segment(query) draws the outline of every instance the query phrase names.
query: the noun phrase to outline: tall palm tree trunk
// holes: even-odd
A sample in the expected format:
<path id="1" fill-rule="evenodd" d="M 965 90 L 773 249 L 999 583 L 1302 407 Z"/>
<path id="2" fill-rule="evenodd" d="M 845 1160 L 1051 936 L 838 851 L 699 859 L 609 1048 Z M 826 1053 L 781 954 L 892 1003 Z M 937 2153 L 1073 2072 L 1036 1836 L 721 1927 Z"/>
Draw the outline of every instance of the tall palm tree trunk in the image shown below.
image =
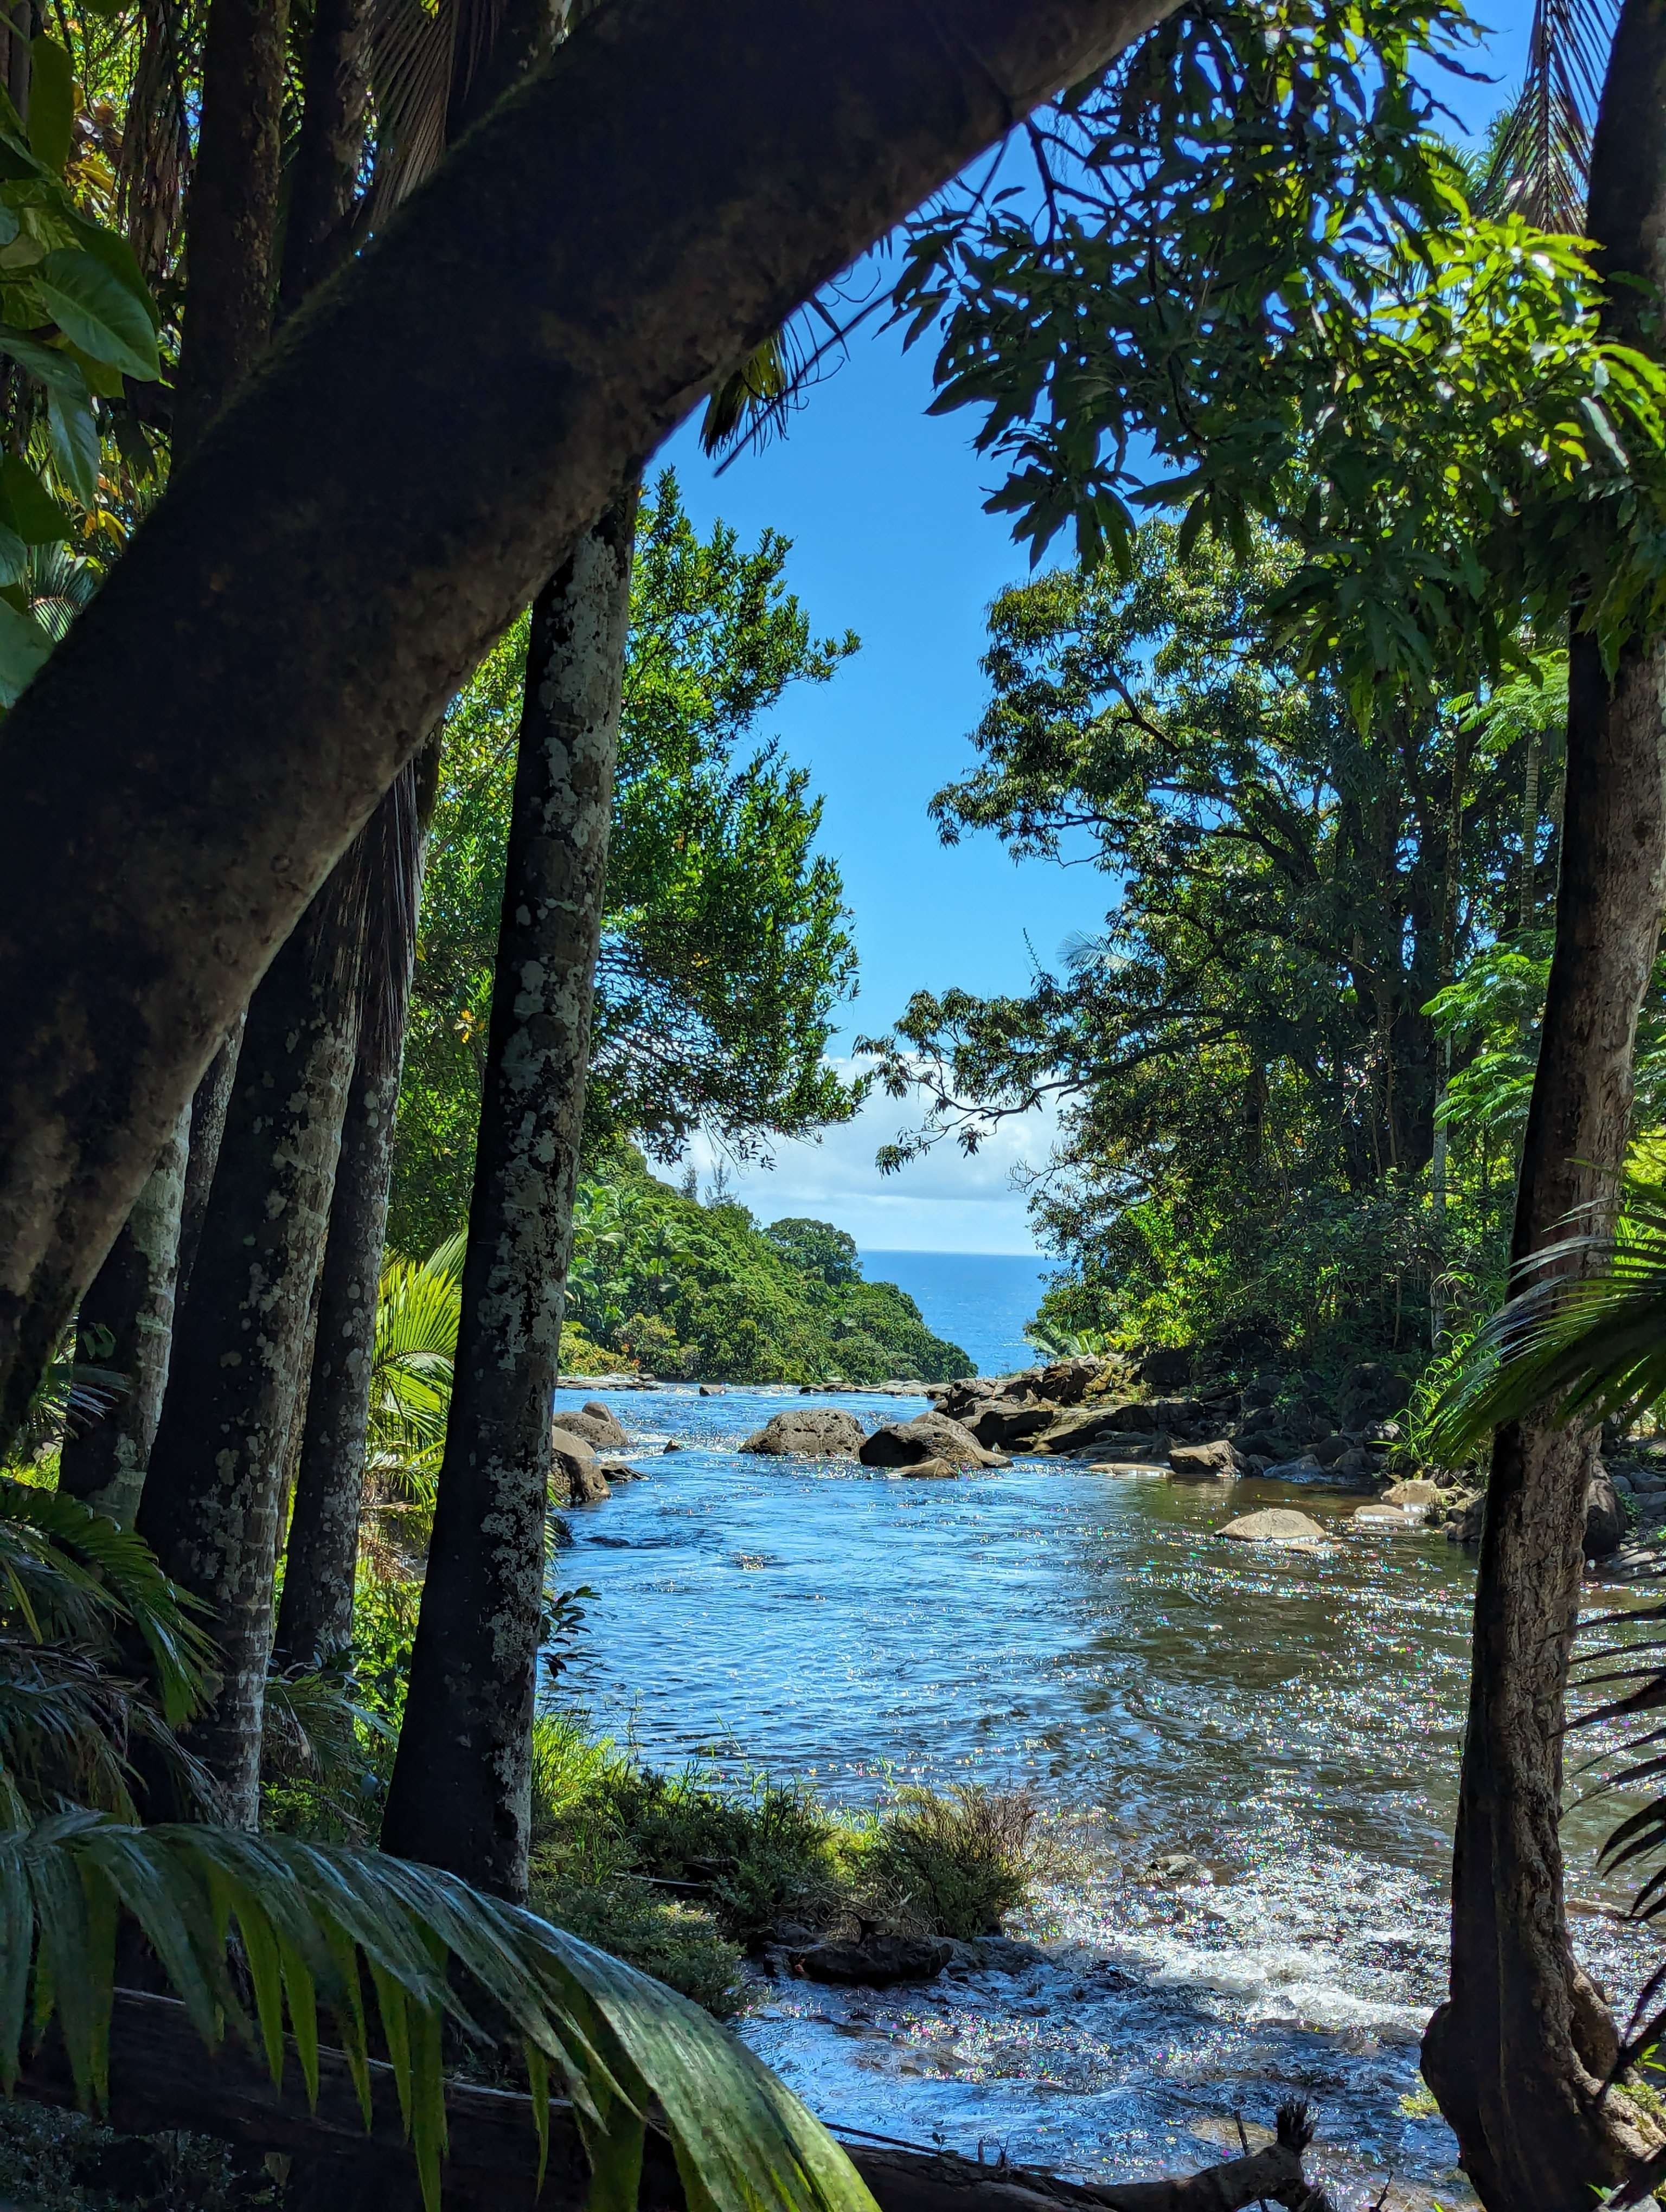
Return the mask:
<path id="1" fill-rule="evenodd" d="M 531 1736 L 543 1595 L 551 1413 L 569 1250 L 617 751 L 636 499 L 634 485 L 585 538 L 538 596 L 532 612 L 450 1421 L 404 1723 L 382 1832 L 386 1849 L 448 1869 L 502 1895 L 524 1897 L 527 1879 Z"/>
<path id="2" fill-rule="evenodd" d="M 1573 1961 L 1566 1918 L 1560 1838 L 1563 1705 L 1595 1437 L 1523 1423 L 1500 1428 L 1494 1443 L 1476 1594 L 1471 1687 L 1454 1852 L 1451 1992 L 1425 2038 L 1424 2071 L 1459 2140 L 1464 2168 L 1491 2212 L 1572 2212 L 1620 2175 L 1641 2145 L 1626 2100 L 1597 2096 L 1618 2042 L 1605 2008 Z M 1572 645 L 1566 782 L 1554 957 L 1517 1193 L 1511 1261 L 1517 1268 L 1564 1235 L 1574 1208 L 1595 1229 L 1613 1217 L 1629 1129 L 1636 1022 L 1655 959 L 1666 879 L 1666 641 L 1642 639 L 1627 648 L 1610 684 L 1591 635 L 1576 635 Z M 1666 273 L 1666 0 L 1624 0 L 1594 137 L 1589 224 L 1607 277 L 1642 276 L 1656 298 Z M 1614 335 L 1658 351 L 1636 293 L 1615 284 L 1605 320 Z"/>
<path id="3" fill-rule="evenodd" d="M 317 1667 L 350 1643 L 379 1286 L 384 1255 L 394 1129 L 413 971 L 423 845 L 438 778 L 439 745 L 435 740 L 399 777 L 379 815 L 356 1064 L 347 1101 L 319 1288 L 317 1320 L 274 1656 L 284 1665 Z"/>
<path id="4" fill-rule="evenodd" d="M 191 1744 L 222 1785 L 230 1820 L 256 1825 L 261 1718 L 270 1651 L 280 1496 L 311 1324 L 312 1294 L 323 1255 L 341 1127 L 356 1036 L 356 968 L 342 972 L 340 949 L 358 940 L 342 909 L 346 882 L 339 867 L 274 960 L 252 1003 L 203 1236 L 174 1330 L 172 1372 L 137 1524 L 167 1572 L 210 1607 L 219 1650 L 222 1683 L 207 1715 L 191 1729 Z"/>

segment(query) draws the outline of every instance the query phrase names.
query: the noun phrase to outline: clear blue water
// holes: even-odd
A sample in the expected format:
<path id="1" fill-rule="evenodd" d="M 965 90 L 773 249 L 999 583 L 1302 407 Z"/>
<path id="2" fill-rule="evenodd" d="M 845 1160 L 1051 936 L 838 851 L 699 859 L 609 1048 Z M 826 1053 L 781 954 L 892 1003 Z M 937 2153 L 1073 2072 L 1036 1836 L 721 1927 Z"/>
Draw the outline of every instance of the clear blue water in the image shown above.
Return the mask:
<path id="1" fill-rule="evenodd" d="M 860 1254 L 864 1273 L 868 1280 L 894 1282 L 915 1299 L 928 1328 L 967 1351 L 978 1374 L 1000 1374 L 1031 1364 L 1037 1356 L 1023 1334 L 1025 1323 L 1032 1318 L 1049 1277 L 1059 1263 L 1037 1255 L 954 1254 L 881 1250 Z"/>
<path id="2" fill-rule="evenodd" d="M 1467 1679 L 1473 1562 L 1433 1532 L 1367 1533 L 1350 1522 L 1359 1497 L 1249 1481 L 1222 1489 L 1040 1461 L 966 1480 L 902 1481 L 842 1462 L 774 1461 L 737 1453 L 739 1441 L 797 1395 L 739 1389 L 702 1398 L 689 1389 L 603 1395 L 630 1431 L 645 1480 L 569 1516 L 560 1580 L 595 1591 L 587 1651 L 568 1686 L 597 1724 L 667 1770 L 707 1757 L 732 1778 L 803 1777 L 835 1801 L 869 1808 L 900 1783 L 1028 1787 L 1055 1820 L 1069 1855 L 1028 1925 L 1046 1952 L 1031 1967 L 886 1992 L 767 1984 L 742 2027 L 748 2040 L 830 2122 L 975 2152 L 978 2143 L 1088 2179 L 1147 2177 L 1207 2164 L 1236 2148 L 1235 2111 L 1265 2124 L 1282 2095 L 1305 2094 L 1321 2108 L 1320 2172 L 1347 2212 L 1372 2203 L 1392 2170 L 1391 2212 L 1468 2202 L 1444 2124 L 1402 2104 L 1418 2088 L 1417 2039 L 1444 1984 L 1450 1834 Z M 1622 1996 L 1655 1958 L 1613 1915 L 1621 1893 L 1596 1878 L 1594 1847 L 1615 1813 L 1576 1812 L 1566 1826 L 1577 1942 L 1598 1978 Z M 1317 1519 L 1327 1540 L 1316 1557 L 1268 1553 L 1217 1540 L 1229 1516 L 1281 1502 Z M 835 1398 L 872 1429 L 922 1405 L 853 1393 Z M 1189 1856 L 1178 1876 L 1153 1867 L 1173 1853 Z"/>

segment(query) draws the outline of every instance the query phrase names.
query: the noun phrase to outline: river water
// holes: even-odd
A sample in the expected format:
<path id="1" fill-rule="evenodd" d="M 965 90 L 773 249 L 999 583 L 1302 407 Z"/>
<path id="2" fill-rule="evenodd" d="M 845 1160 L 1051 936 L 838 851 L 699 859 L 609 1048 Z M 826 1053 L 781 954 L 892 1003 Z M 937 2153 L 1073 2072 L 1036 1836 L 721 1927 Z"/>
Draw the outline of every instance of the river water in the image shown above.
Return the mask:
<path id="1" fill-rule="evenodd" d="M 1392 2174 L 1391 2205 L 1464 2202 L 1452 2139 L 1438 2119 L 1402 2107 L 1419 2088 L 1415 2044 L 1444 1983 L 1447 1863 L 1466 1680 L 1472 1562 L 1438 1534 L 1354 1531 L 1357 1496 L 1249 1482 L 1218 1488 L 1032 1462 L 961 1481 L 902 1481 L 852 1467 L 740 1456 L 733 1446 L 790 1398 L 739 1390 L 702 1399 L 685 1389 L 611 1396 L 653 1477 L 574 1516 L 560 1579 L 595 1590 L 587 1656 L 573 1686 L 597 1723 L 666 1768 L 705 1756 L 731 1776 L 803 1777 L 831 1800 L 868 1807 L 897 1783 L 1030 1784 L 1058 1820 L 1070 1866 L 1015 1930 L 1046 1945 L 1043 1961 L 881 1994 L 775 1983 L 743 2023 L 746 2038 L 830 2123 L 1094 2177 L 1154 2176 L 1232 2154 L 1240 2111 L 1255 2142 L 1284 2095 L 1307 2095 L 1322 2114 L 1317 2171 L 1347 2207 L 1372 2202 Z M 1594 1870 L 1595 1845 L 1614 1819 L 1613 1801 L 1571 1814 L 1565 1831 L 1578 1942 L 1596 1978 L 1625 2002 L 1653 1960 Z M 1327 1528 L 1316 1558 L 1220 1542 L 1214 1531 L 1236 1511 L 1294 1503 Z M 873 1427 L 924 1403 L 836 1397 Z"/>

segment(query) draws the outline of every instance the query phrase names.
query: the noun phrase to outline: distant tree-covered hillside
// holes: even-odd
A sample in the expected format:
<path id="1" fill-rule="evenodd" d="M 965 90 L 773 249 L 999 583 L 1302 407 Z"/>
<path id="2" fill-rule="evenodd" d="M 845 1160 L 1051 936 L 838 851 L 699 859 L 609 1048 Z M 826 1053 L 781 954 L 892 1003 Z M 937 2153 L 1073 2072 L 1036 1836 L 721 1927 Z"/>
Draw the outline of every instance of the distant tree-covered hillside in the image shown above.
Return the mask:
<path id="1" fill-rule="evenodd" d="M 824 1222 L 791 1218 L 762 1229 L 748 1209 L 718 1192 L 703 1203 L 690 1188 L 676 1189 L 651 1175 L 635 1149 L 618 1146 L 599 1176 L 581 1185 L 567 1315 L 575 1334 L 617 1360 L 626 1358 L 656 1373 L 721 1380 L 873 1382 L 895 1378 L 942 1380 L 972 1371 L 973 1362 L 962 1348 L 932 1334 L 913 1300 L 892 1283 L 865 1281 L 853 1238 Z M 575 1366 L 583 1346 L 569 1336 L 562 1364 Z"/>

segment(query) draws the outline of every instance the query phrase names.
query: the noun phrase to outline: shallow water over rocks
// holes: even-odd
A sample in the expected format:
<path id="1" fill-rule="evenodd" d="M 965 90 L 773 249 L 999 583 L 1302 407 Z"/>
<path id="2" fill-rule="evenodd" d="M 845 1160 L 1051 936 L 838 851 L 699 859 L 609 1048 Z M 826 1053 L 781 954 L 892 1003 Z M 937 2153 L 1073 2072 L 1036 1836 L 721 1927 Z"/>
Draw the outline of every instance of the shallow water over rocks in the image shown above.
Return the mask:
<path id="1" fill-rule="evenodd" d="M 595 1589 L 588 1656 L 574 1686 L 598 1723 L 666 1767 L 704 1754 L 727 1773 L 805 1777 L 830 1799 L 867 1806 L 892 1782 L 1029 1784 L 1068 1827 L 1077 1872 L 1044 1896 L 1028 1928 L 1042 1955 L 886 1993 L 769 1984 L 743 2032 L 830 2123 L 1094 2177 L 1152 2175 L 1228 2156 L 1293 2090 L 1321 2108 L 1321 2144 L 1312 2163 L 1347 2206 L 1372 2202 L 1393 2172 L 1392 2204 L 1464 2199 L 1444 2125 L 1401 2107 L 1419 2088 L 1415 2043 L 1444 1984 L 1447 1859 L 1466 1684 L 1472 1562 L 1436 1533 L 1353 1527 L 1360 1494 L 1255 1481 L 1209 1485 L 1035 1462 L 960 1480 L 909 1481 L 852 1466 L 741 1457 L 733 1447 L 793 1397 L 740 1389 L 708 1398 L 676 1391 L 608 1395 L 654 1476 L 570 1518 L 561 1580 Z M 1578 1941 L 1591 1972 L 1623 2002 L 1651 1961 L 1649 1945 L 1611 1917 L 1625 1893 L 1597 1881 L 1593 1850 L 1615 1816 L 1614 1801 L 1571 1814 L 1565 1830 Z M 1236 1514 L 1297 1503 L 1325 1537 L 1314 1553 L 1221 1542 L 1214 1533 Z M 854 1394 L 836 1399 L 873 1427 L 916 1408 Z"/>

